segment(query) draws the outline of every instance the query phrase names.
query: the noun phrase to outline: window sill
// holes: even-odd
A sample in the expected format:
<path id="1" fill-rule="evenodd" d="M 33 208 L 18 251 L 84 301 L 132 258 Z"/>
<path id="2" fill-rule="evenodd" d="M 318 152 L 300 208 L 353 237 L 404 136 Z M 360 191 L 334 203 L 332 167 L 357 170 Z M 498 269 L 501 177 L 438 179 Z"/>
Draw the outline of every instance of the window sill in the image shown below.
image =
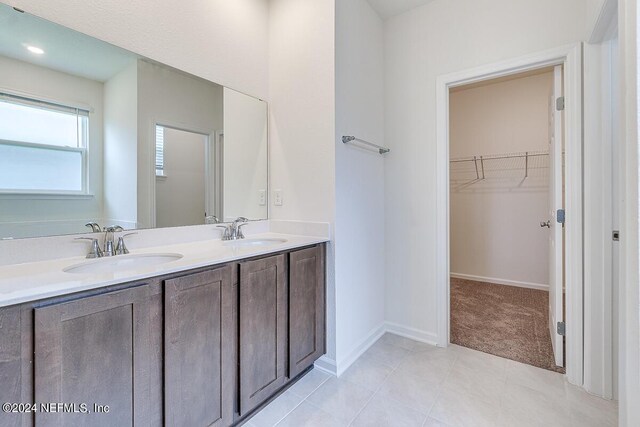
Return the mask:
<path id="1" fill-rule="evenodd" d="M 87 200 L 95 198 L 95 194 L 86 194 L 64 193 L 4 193 L 0 192 L 0 199 L 9 200 Z"/>

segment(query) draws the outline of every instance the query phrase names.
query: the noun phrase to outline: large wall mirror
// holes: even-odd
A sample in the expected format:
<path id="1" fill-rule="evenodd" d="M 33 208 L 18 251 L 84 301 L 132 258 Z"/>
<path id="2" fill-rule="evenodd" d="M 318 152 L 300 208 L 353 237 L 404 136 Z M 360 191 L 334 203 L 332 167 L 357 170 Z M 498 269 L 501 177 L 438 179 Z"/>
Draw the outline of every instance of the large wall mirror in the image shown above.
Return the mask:
<path id="1" fill-rule="evenodd" d="M 17 10 L 0 2 L 0 239 L 58 235 L 86 232 L 85 224 L 119 225 L 126 229 L 183 226 L 229 221 L 241 216 L 254 220 L 266 219 L 268 214 L 268 169 L 267 106 L 265 102 Z"/>

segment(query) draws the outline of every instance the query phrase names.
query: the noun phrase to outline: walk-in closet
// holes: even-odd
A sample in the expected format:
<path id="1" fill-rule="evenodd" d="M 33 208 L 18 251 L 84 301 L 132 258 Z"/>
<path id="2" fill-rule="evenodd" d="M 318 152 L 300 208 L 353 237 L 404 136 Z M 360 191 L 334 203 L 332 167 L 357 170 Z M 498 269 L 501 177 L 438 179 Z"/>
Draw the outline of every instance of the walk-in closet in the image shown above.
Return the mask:
<path id="1" fill-rule="evenodd" d="M 521 74 L 513 75 L 451 89 L 449 98 L 450 184 L 450 337 L 452 343 L 554 371 L 563 372 L 562 339 L 555 329 L 563 326 L 556 321 L 556 310 L 562 310 L 563 297 L 562 254 L 562 213 L 557 210 L 563 204 L 562 141 L 562 67 L 548 67 Z"/>

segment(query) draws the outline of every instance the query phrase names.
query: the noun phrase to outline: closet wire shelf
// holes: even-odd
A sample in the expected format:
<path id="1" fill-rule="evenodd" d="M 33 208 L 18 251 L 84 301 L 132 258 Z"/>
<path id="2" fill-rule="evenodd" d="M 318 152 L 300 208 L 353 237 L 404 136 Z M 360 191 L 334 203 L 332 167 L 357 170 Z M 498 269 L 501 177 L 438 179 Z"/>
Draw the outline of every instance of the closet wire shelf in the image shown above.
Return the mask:
<path id="1" fill-rule="evenodd" d="M 540 174 L 543 170 L 549 168 L 549 153 L 546 151 L 534 151 L 530 152 L 524 152 L 494 155 L 485 155 L 450 159 L 450 176 L 452 181 L 473 180 L 478 181 L 493 177 L 500 178 L 508 178 L 512 177 L 527 178 L 531 176 Z"/>

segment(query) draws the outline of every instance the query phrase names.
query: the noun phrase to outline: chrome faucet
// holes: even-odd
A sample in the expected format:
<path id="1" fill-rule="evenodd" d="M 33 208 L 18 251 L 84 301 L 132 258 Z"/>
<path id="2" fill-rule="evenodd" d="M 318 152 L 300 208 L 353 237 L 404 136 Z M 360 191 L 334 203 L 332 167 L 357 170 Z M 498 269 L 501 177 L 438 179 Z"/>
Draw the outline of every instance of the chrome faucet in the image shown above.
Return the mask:
<path id="1" fill-rule="evenodd" d="M 75 238 L 75 240 L 88 240 L 92 242 L 90 252 L 87 254 L 86 259 L 100 258 L 104 256 L 99 244 L 98 239 L 85 237 L 77 237 L 79 238 Z"/>
<path id="2" fill-rule="evenodd" d="M 122 227 L 117 225 L 113 225 L 104 228 L 103 230 L 105 233 L 103 249 L 103 256 L 112 256 L 116 255 L 116 251 L 114 245 L 114 233 L 125 230 Z"/>
<path id="3" fill-rule="evenodd" d="M 242 227 L 248 224 L 248 219 L 244 217 L 239 217 L 231 223 L 227 225 L 218 225 L 217 228 L 223 228 L 222 236 L 222 240 L 228 241 L 229 240 L 233 240 L 244 239 L 244 235 L 242 231 Z"/>
<path id="4" fill-rule="evenodd" d="M 101 230 L 101 228 L 99 224 L 95 222 L 90 222 L 84 225 L 87 227 L 91 228 L 92 232 L 100 232 Z"/>
<path id="5" fill-rule="evenodd" d="M 131 235 L 138 234 L 137 232 L 132 232 L 134 233 L 128 233 L 119 237 L 117 245 L 115 250 L 115 254 L 118 255 L 129 254 L 129 251 L 125 244 L 124 238 Z"/>
<path id="6" fill-rule="evenodd" d="M 97 238 L 83 237 L 76 238 L 75 240 L 89 240 L 92 242 L 91 249 L 86 258 L 96 258 L 107 257 L 129 253 L 129 252 L 124 243 L 124 237 L 133 234 L 138 234 L 136 233 L 130 233 L 119 237 L 117 246 L 114 247 L 114 243 L 115 233 L 125 231 L 120 225 L 111 225 L 113 226 L 104 227 L 102 231 L 105 233 L 103 243 L 103 247 L 101 248 Z M 86 227 L 91 227 L 94 232 L 99 232 L 100 230 L 98 224 L 94 223 L 88 223 Z"/>
<path id="7" fill-rule="evenodd" d="M 215 224 L 220 223 L 220 221 L 217 216 L 213 215 L 208 215 L 210 216 L 205 216 L 205 224 Z"/>

